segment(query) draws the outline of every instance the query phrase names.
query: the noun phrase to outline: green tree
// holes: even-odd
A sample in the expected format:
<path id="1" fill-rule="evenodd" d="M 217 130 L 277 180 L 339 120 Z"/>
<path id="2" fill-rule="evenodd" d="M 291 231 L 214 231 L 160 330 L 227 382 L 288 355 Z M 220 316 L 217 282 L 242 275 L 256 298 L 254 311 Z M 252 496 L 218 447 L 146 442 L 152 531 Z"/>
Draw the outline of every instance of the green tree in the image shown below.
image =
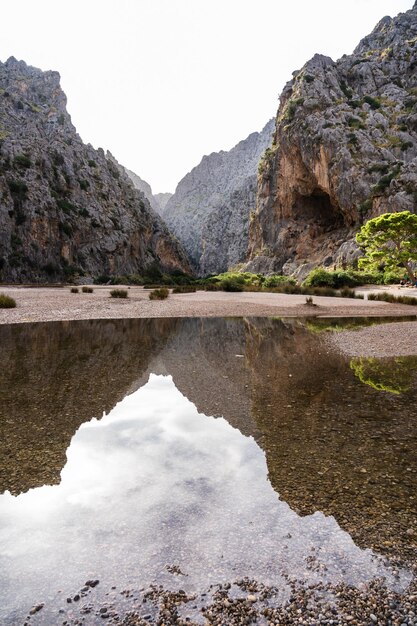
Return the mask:
<path id="1" fill-rule="evenodd" d="M 356 236 L 356 241 L 366 256 L 359 259 L 359 267 L 363 268 L 376 269 L 383 265 L 386 269 L 404 267 L 410 279 L 414 283 L 416 278 L 412 263 L 417 260 L 417 215 L 407 211 L 393 213 L 387 213 L 367 221 Z"/>

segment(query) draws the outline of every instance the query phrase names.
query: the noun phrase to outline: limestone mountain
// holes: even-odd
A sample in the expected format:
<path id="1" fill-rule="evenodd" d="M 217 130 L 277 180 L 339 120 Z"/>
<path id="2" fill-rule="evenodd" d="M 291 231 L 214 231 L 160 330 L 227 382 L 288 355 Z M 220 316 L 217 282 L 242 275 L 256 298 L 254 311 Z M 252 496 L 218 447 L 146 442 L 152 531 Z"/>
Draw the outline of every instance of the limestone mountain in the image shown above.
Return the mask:
<path id="1" fill-rule="evenodd" d="M 169 227 L 185 248 L 195 269 L 202 275 L 224 271 L 245 259 L 247 251 L 250 212 L 255 209 L 256 191 L 256 173 L 260 157 L 270 144 L 273 130 L 273 120 L 271 120 L 260 133 L 254 132 L 229 151 L 222 151 L 204 156 L 200 164 L 184 177 L 178 185 L 174 195 L 168 200 L 163 215 Z"/>
<path id="2" fill-rule="evenodd" d="M 394 18 L 384 17 L 370 34 L 363 39 L 353 53 L 335 62 L 329 57 L 316 55 L 299 71 L 293 72 L 293 79 L 286 85 L 281 96 L 272 148 L 267 150 L 259 169 L 257 209 L 251 225 L 249 270 L 260 271 L 306 272 L 312 264 L 323 263 L 327 265 L 354 259 L 358 252 L 352 238 L 364 220 L 385 212 L 417 209 L 417 2 L 412 9 Z"/>
<path id="3" fill-rule="evenodd" d="M 170 198 L 174 194 L 170 193 L 165 193 L 153 194 L 152 189 L 149 183 L 144 180 L 138 175 L 132 171 L 124 167 L 123 169 L 131 180 L 135 188 L 142 192 L 145 196 L 149 202 L 153 210 L 160 215 L 163 216 L 164 210 L 167 203 Z"/>
<path id="4" fill-rule="evenodd" d="M 66 108 L 66 97 L 60 86 L 60 78 L 57 72 L 43 72 L 11 57 L 6 63 L 0 63 L 0 280 L 7 281 L 61 280 L 75 274 L 87 275 L 137 273 L 152 265 L 167 271 L 190 271 L 186 255 L 160 218 L 151 208 L 144 195 L 135 190 L 130 180 L 103 151 L 84 144 L 76 132 Z"/>
<path id="5" fill-rule="evenodd" d="M 156 201 L 159 208 L 158 212 L 163 216 L 166 206 L 169 200 L 173 195 L 172 193 L 168 192 L 161 192 L 163 193 L 154 194 L 154 196 L 153 196 Z"/>

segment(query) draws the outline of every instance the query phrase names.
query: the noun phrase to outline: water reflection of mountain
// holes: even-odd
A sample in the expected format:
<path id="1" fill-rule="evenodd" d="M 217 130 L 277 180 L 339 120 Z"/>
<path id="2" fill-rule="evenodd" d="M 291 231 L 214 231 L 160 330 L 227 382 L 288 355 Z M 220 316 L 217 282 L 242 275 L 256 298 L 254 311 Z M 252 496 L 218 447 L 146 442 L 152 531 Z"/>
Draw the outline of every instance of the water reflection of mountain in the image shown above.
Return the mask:
<path id="1" fill-rule="evenodd" d="M 9 489 L 13 495 L 41 485 L 59 483 L 61 471 L 66 461 L 66 450 L 74 433 L 82 423 L 111 410 L 131 389 L 132 385 L 147 368 L 150 360 L 162 347 L 177 325 L 176 319 L 154 319 L 150 320 L 87 321 L 1 326 L 0 333 L 2 364 L 0 375 L 0 429 L 2 444 L 0 451 L 0 492 Z"/>
<path id="2" fill-rule="evenodd" d="M 296 327 L 293 345 L 288 339 L 274 340 L 276 334 L 272 324 L 265 320 L 260 333 L 258 323 L 247 351 L 253 364 L 252 411 L 262 435 L 258 442 L 266 453 L 269 475 L 273 487 L 292 508 L 303 516 L 318 510 L 335 517 L 342 528 L 348 531 L 358 544 L 391 554 L 401 552 L 404 556 L 415 557 L 415 540 L 417 535 L 415 490 L 417 470 L 415 453 L 417 438 L 417 407 L 416 376 L 409 392 L 398 396 L 378 391 L 361 383 L 350 370 L 348 362 L 318 343 L 302 329 Z"/>
<path id="3" fill-rule="evenodd" d="M 280 497 L 303 516 L 318 510 L 335 517 L 359 545 L 387 552 L 408 551 L 415 536 L 416 509 L 414 496 L 416 472 L 415 450 L 417 413 L 415 380 L 408 393 L 398 396 L 379 392 L 362 384 L 354 375 L 348 363 L 297 322 L 261 319 L 175 319 L 70 323 L 48 325 L 4 327 L 0 330 L 6 366 L 0 377 L 0 413 L 8 407 L 4 417 L 8 456 L 1 462 L 1 487 L 14 493 L 45 483 L 57 483 L 71 436 L 81 423 L 110 410 L 123 396 L 145 383 L 150 372 L 172 375 L 177 388 L 206 415 L 223 416 L 245 435 L 253 435 L 266 454 L 270 481 Z M 14 391 L 12 403 L 6 394 L 12 387 Z"/>

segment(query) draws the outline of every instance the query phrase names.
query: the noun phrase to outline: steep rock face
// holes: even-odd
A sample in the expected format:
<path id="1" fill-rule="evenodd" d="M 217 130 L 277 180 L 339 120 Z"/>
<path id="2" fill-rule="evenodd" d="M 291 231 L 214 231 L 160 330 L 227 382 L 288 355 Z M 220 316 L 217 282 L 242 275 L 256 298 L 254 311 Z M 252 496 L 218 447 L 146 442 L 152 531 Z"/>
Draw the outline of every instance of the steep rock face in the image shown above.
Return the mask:
<path id="1" fill-rule="evenodd" d="M 203 157 L 201 163 L 182 179 L 178 185 L 175 193 L 166 205 L 163 215 L 170 229 L 184 246 L 196 270 L 202 275 L 224 271 L 229 267 L 244 260 L 246 256 L 250 215 L 251 210 L 255 210 L 256 180 L 256 173 L 260 157 L 271 142 L 273 127 L 272 119 L 260 133 L 253 133 L 228 152 L 223 151 Z"/>
<path id="2" fill-rule="evenodd" d="M 417 209 L 417 3 L 413 9 L 392 19 L 388 17 L 382 19 L 371 34 L 364 38 L 351 56 L 344 56 L 337 62 L 317 54 L 301 69 L 285 87 L 281 96 L 272 148 L 268 150 L 260 166 L 257 207 L 250 234 L 250 269 L 260 271 L 293 270 L 308 261 L 328 264 L 352 260 L 358 252 L 352 244 L 352 237 L 363 221 L 385 212 Z"/>
<path id="3" fill-rule="evenodd" d="M 104 152 L 82 142 L 66 110 L 66 97 L 61 89 L 58 72 L 43 72 L 11 57 L 5 64 L 0 63 L 0 279 L 4 281 L 57 280 L 79 273 L 93 275 L 135 273 L 154 263 L 166 270 L 190 271 L 185 254 L 143 195 L 134 189 L 129 179 Z"/>

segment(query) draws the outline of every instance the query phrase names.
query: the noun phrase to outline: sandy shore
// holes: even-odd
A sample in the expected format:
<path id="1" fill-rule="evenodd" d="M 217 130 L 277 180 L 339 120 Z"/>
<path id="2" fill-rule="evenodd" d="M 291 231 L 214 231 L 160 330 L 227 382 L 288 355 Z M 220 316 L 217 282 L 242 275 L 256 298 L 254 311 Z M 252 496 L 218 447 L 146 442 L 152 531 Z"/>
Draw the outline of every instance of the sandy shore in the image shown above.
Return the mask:
<path id="1" fill-rule="evenodd" d="M 32 288 L 28 287 L 4 286 L 0 291 L 14 297 L 18 306 L 13 309 L 0 309 L 0 324 L 8 324 L 71 320 L 168 317 L 240 317 L 244 316 L 309 317 L 354 317 L 415 316 L 416 321 L 412 322 L 372 326 L 358 330 L 332 334 L 328 340 L 338 349 L 349 355 L 376 356 L 393 356 L 417 354 L 417 310 L 413 306 L 346 298 L 313 297 L 314 306 L 306 306 L 306 296 L 269 293 L 246 292 L 236 293 L 198 291 L 190 294 L 172 294 L 164 301 L 149 301 L 149 291 L 139 287 L 130 287 L 128 299 L 115 299 L 110 297 L 110 292 L 115 286 L 95 286 L 93 294 L 70 293 L 70 287 Z M 365 293 L 371 289 L 362 289 Z"/>
<path id="2" fill-rule="evenodd" d="M 242 292 L 238 293 L 198 291 L 190 294 L 170 294 L 169 298 L 163 301 L 149 301 L 149 291 L 139 287 L 130 287 L 128 299 L 115 299 L 110 297 L 110 292 L 115 286 L 94 286 L 92 295 L 83 293 L 74 294 L 70 292 L 70 287 L 43 287 L 37 288 L 8 286 L 0 288 L 0 292 L 12 296 L 17 302 L 16 309 L 0 309 L 0 324 L 69 320 L 119 318 L 190 317 L 271 316 L 303 317 L 310 316 L 328 317 L 375 316 L 417 316 L 417 308 L 407 305 L 402 305 L 356 299 L 312 296 L 315 306 L 306 306 L 306 296 L 258 292 Z"/>
<path id="3" fill-rule="evenodd" d="M 338 333 L 332 333 L 328 338 L 330 344 L 338 349 L 345 354 L 352 357 L 358 356 L 365 357 L 382 357 L 405 356 L 417 355 L 417 321 L 415 322 L 403 322 L 383 324 L 367 327 L 352 331 L 346 331 Z"/>

